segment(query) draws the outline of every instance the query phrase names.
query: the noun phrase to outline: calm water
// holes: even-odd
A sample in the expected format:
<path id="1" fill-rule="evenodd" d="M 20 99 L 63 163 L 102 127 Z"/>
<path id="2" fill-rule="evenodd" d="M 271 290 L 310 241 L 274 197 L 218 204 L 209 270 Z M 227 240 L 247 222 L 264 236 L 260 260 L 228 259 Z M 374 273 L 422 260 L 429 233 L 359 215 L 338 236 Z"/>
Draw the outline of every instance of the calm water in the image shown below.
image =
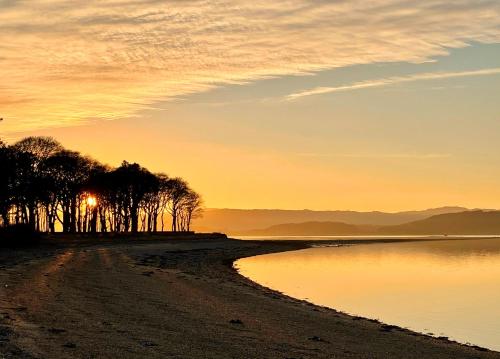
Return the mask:
<path id="1" fill-rule="evenodd" d="M 470 343 L 500 351 L 500 239 L 468 239 L 420 242 L 359 245 L 340 247 L 313 248 L 299 251 L 258 256 L 237 261 L 236 266 L 242 274 L 261 284 L 300 299 L 306 299 L 314 303 L 327 306 L 352 314 L 380 320 L 384 322 L 439 336 L 443 335 L 464 343 Z"/>
<path id="2" fill-rule="evenodd" d="M 229 237 L 244 240 L 299 240 L 318 241 L 322 240 L 326 241 L 331 240 L 364 240 L 387 239 L 413 239 L 411 240 L 420 239 L 461 239 L 468 238 L 472 239 L 493 238 L 499 238 L 499 235 L 462 235 L 458 236 L 438 235 L 370 235 L 364 236 L 356 235 L 348 236 L 344 235 L 334 236 L 231 236 Z"/>

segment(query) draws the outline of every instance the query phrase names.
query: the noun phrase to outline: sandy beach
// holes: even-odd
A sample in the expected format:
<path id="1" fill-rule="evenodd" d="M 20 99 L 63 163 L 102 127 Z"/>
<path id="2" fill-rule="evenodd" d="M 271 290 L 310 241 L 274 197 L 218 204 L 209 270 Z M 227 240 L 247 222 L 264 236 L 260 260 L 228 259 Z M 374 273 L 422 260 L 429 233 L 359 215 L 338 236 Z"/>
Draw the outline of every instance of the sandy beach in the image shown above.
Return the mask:
<path id="1" fill-rule="evenodd" d="M 131 239 L 64 241 L 59 239 L 35 248 L 0 251 L 0 358 L 289 358 L 500 358 L 500 353 L 493 352 L 419 334 L 373 321 L 354 317 L 288 297 L 260 286 L 241 276 L 232 267 L 233 261 L 239 258 L 266 253 L 306 248 L 309 244 L 302 242 L 253 242 L 213 238 L 138 240 Z"/>

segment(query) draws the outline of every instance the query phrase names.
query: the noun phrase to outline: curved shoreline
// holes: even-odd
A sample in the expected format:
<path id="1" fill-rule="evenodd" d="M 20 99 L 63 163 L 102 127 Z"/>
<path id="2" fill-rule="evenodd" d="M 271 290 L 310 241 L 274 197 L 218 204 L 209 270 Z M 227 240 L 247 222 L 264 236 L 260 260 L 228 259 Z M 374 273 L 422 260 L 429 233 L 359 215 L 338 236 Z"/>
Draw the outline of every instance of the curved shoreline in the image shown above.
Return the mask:
<path id="1" fill-rule="evenodd" d="M 0 357 L 13 358 L 85 358 L 91 356 L 99 358 L 166 358 L 385 358 L 500 358 L 500 353 L 472 347 L 383 324 L 373 320 L 356 317 L 290 297 L 262 286 L 239 274 L 232 264 L 238 259 L 256 255 L 309 248 L 312 243 L 299 241 L 275 242 L 243 241 L 218 238 L 167 239 L 160 236 L 157 241 L 141 240 L 96 241 L 63 243 L 35 250 L 25 250 L 13 257 L 18 264 L 11 267 L 5 259 L 8 254 L 0 252 L 0 259 L 5 270 L 0 272 L 0 282 L 9 286 L 0 288 L 0 302 L 3 314 L 0 325 L 6 341 L 0 337 Z"/>
<path id="2" fill-rule="evenodd" d="M 264 256 L 270 254 L 290 251 L 288 249 L 280 252 L 272 252 L 238 258 L 233 262 L 232 267 L 239 275 L 267 291 L 272 291 L 281 296 L 303 303 L 335 312 L 359 320 L 364 320 L 382 325 L 385 329 L 405 331 L 409 333 L 421 335 L 427 337 L 436 339 L 481 351 L 497 353 L 495 350 L 470 343 L 463 343 L 445 336 L 434 335 L 418 331 L 397 325 L 386 323 L 378 319 L 374 319 L 345 312 L 330 306 L 315 303 L 307 299 L 303 299 L 289 295 L 285 293 L 262 284 L 248 276 L 242 274 L 236 264 L 241 259 Z M 327 240 L 323 243 L 314 242 L 307 246 L 297 248 L 290 250 L 293 251 L 299 251 L 307 249 L 320 248 L 335 248 L 349 246 L 368 244 L 394 243 L 401 242 L 432 241 L 463 240 L 480 239 L 500 239 L 498 236 L 494 236 L 482 237 L 478 236 L 473 238 L 462 237 L 450 238 L 445 237 L 441 238 L 389 238 L 371 239 L 367 242 L 364 240 L 358 240 L 354 243 L 347 240 L 343 243 L 331 243 Z M 304 242 L 300 240 L 301 244 Z"/>
<path id="3" fill-rule="evenodd" d="M 234 264 L 237 260 L 250 257 L 274 253 L 307 249 L 315 245 L 350 245 L 405 242 L 420 241 L 422 239 L 398 239 L 388 238 L 363 241 L 350 240 L 310 241 L 291 240 L 287 241 L 235 241 L 247 244 L 253 244 L 258 246 L 236 256 L 230 255 L 221 259 L 220 263 L 228 269 L 235 277 L 231 279 L 260 292 L 265 296 L 269 296 L 275 300 L 281 300 L 296 306 L 306 307 L 315 312 L 327 313 L 337 318 L 341 317 L 345 320 L 354 321 L 355 325 L 364 325 L 375 326 L 377 330 L 386 333 L 397 333 L 402 334 L 409 338 L 426 341 L 424 344 L 441 346 L 442 343 L 449 349 L 460 349 L 452 355 L 456 358 L 463 357 L 483 357 L 481 356 L 500 358 L 500 354 L 489 349 L 457 342 L 445 337 L 436 337 L 397 326 L 383 323 L 377 320 L 347 314 L 330 307 L 317 305 L 306 300 L 295 298 L 260 284 L 240 274 Z M 411 358 L 413 354 L 403 352 L 393 355 L 385 353 L 382 358 L 400 357 L 404 354 L 406 358 Z M 364 353 L 358 353 L 362 357 L 377 357 L 371 349 Z M 423 353 L 414 353 L 418 358 L 422 355 L 434 356 L 423 349 Z M 445 240 L 449 238 L 430 238 L 425 241 L 439 241 Z M 447 357 L 446 350 L 442 350 L 437 357 Z M 338 353 L 330 353 L 327 355 L 338 355 Z M 215 264 L 211 263 L 211 266 L 219 267 Z"/>

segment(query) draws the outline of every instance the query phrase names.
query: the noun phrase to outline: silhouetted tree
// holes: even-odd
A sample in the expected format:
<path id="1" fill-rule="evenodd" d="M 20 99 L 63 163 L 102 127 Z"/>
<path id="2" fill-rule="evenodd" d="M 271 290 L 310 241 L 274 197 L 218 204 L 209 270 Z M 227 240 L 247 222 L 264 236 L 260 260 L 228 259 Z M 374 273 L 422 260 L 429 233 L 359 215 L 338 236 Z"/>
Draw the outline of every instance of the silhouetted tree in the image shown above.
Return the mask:
<path id="1" fill-rule="evenodd" d="M 14 195 L 13 193 L 14 181 L 16 174 L 16 168 L 12 150 L 9 148 L 2 142 L 0 145 L 0 169 L 1 167 L 0 176 L 0 215 L 3 225 L 9 225 L 10 221 L 9 212 L 13 203 Z"/>
<path id="2" fill-rule="evenodd" d="M 181 230 L 186 231 L 190 231 L 192 219 L 196 218 L 200 216 L 202 212 L 202 200 L 199 194 L 192 190 L 188 189 L 188 191 L 181 201 L 179 215 L 181 219 Z"/>
<path id="3" fill-rule="evenodd" d="M 118 211 L 123 220 L 123 227 L 126 232 L 130 230 L 133 232 L 138 232 L 139 216 L 139 210 L 142 202 L 147 194 L 157 191 L 158 185 L 158 180 L 153 174 L 146 169 L 135 163 L 131 164 L 124 161 L 121 166 L 110 173 L 115 190 L 115 199 Z"/>
<path id="4" fill-rule="evenodd" d="M 56 186 L 54 195 L 57 209 L 60 207 L 62 214 L 62 220 L 59 216 L 56 209 L 56 214 L 63 227 L 63 232 L 69 233 L 73 233 L 77 232 L 77 216 L 78 206 L 80 205 L 79 196 L 85 182 L 89 177 L 89 161 L 78 153 L 73 151 L 63 150 L 49 157 L 44 163 L 47 173 L 57 185 Z"/>
<path id="5" fill-rule="evenodd" d="M 88 180 L 85 186 L 85 190 L 89 193 L 90 198 L 94 198 L 95 202 L 89 209 L 91 210 L 91 217 L 89 221 L 89 233 L 97 233 L 99 225 L 102 232 L 107 232 L 106 215 L 107 217 L 107 205 L 105 193 L 107 187 L 111 187 L 110 185 L 106 184 L 107 174 L 110 170 L 109 168 L 96 162 L 90 171 Z"/>
<path id="6" fill-rule="evenodd" d="M 168 199 L 168 176 L 164 174 L 156 174 L 156 186 L 144 196 L 141 206 L 142 214 L 142 230 L 150 232 L 156 232 L 158 229 L 158 218 L 161 214 L 162 220 L 165 211 Z"/>
<path id="7" fill-rule="evenodd" d="M 171 215 L 172 219 L 172 223 L 171 230 L 174 232 L 178 231 L 179 227 L 178 221 L 181 208 L 181 204 L 183 199 L 188 193 L 189 189 L 188 188 L 187 182 L 180 178 L 174 178 L 169 180 L 167 186 L 168 193 L 167 212 Z"/>
<path id="8" fill-rule="evenodd" d="M 16 166 L 16 178 L 14 190 L 17 208 L 16 219 L 16 223 L 28 223 L 32 229 L 40 230 L 41 211 L 40 204 L 46 201 L 48 195 L 47 190 L 47 184 L 50 180 L 43 171 L 43 163 L 53 154 L 63 149 L 62 145 L 50 137 L 28 137 L 16 143 L 12 147 L 13 155 Z"/>
<path id="9" fill-rule="evenodd" d="M 0 140 L 0 225 L 5 226 L 11 223 L 28 225 L 33 230 L 55 232 L 60 223 L 62 231 L 67 233 L 109 231 L 122 232 L 134 232 L 141 231 L 156 232 L 159 228 L 159 219 L 163 232 L 165 217 L 170 215 L 172 219 L 171 231 L 189 231 L 192 219 L 201 214 L 202 198 L 188 186 L 187 182 L 180 178 L 170 178 L 164 174 L 154 174 L 138 164 L 124 161 L 118 168 L 112 169 L 96 161 L 77 152 L 64 149 L 58 142 L 49 137 L 28 137 L 8 147 Z"/>
<path id="10" fill-rule="evenodd" d="M 50 137 L 28 137 L 19 141 L 12 146 L 17 151 L 22 152 L 29 153 L 33 155 L 35 160 L 35 166 L 38 166 L 41 162 L 49 157 L 54 154 L 63 150 L 64 149 L 62 145 L 54 139 Z"/>

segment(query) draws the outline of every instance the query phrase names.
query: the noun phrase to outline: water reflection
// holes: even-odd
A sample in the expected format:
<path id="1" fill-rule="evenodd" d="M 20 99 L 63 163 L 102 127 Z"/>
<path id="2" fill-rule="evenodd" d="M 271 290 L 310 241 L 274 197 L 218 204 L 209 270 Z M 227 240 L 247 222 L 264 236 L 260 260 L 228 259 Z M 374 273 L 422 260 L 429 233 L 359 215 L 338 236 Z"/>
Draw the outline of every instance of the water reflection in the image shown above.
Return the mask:
<path id="1" fill-rule="evenodd" d="M 468 240 L 374 244 L 332 248 L 315 248 L 293 252 L 273 254 L 243 259 L 236 264 L 242 274 L 262 284 L 292 296 L 335 308 L 348 313 L 359 315 L 410 328 L 419 331 L 448 336 L 462 342 L 468 342 L 500 350 L 500 240 L 496 239 Z"/>

